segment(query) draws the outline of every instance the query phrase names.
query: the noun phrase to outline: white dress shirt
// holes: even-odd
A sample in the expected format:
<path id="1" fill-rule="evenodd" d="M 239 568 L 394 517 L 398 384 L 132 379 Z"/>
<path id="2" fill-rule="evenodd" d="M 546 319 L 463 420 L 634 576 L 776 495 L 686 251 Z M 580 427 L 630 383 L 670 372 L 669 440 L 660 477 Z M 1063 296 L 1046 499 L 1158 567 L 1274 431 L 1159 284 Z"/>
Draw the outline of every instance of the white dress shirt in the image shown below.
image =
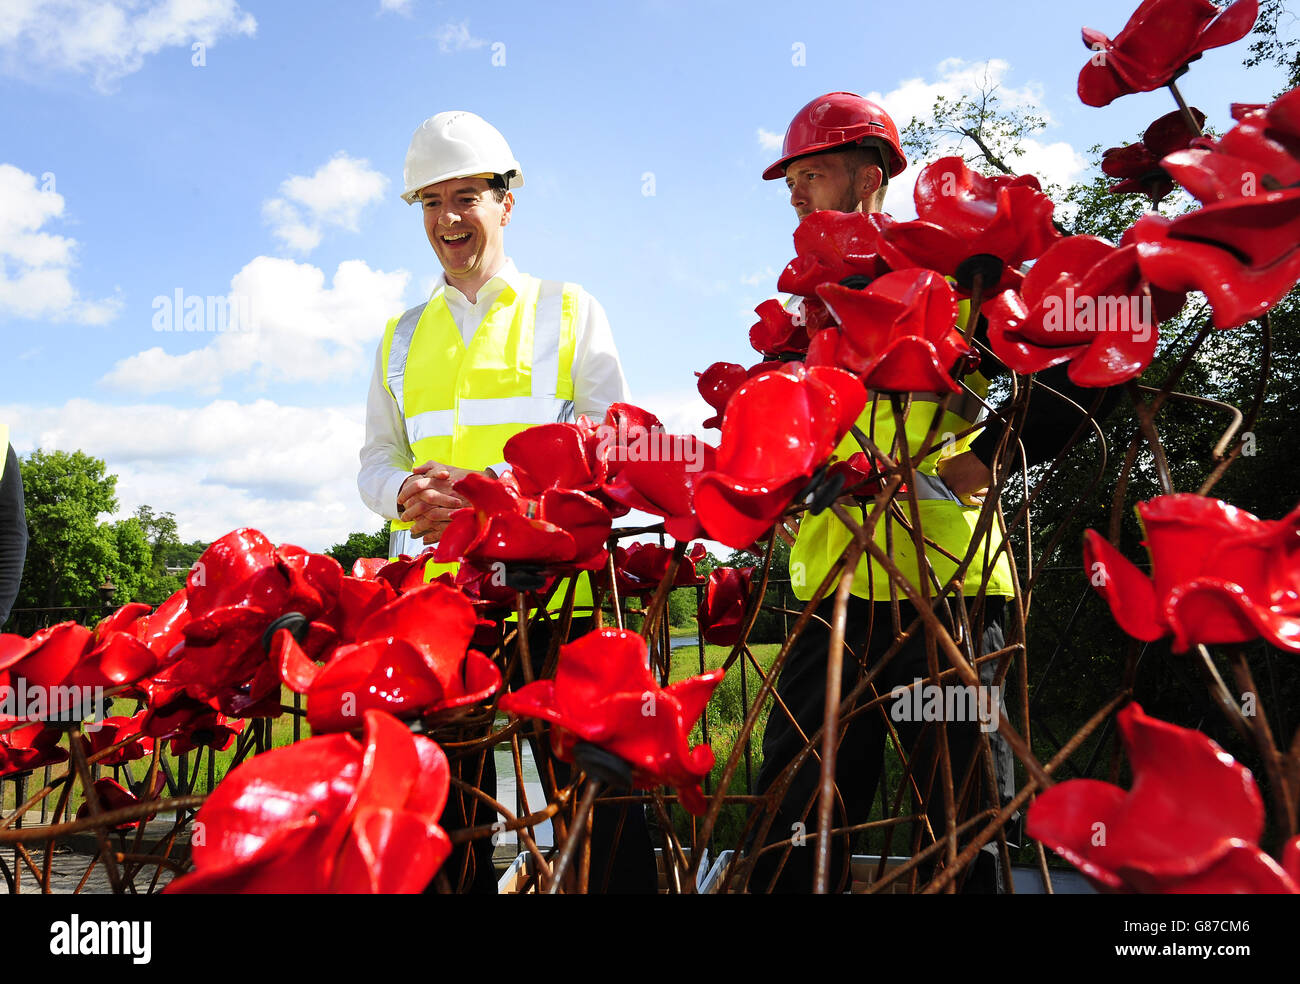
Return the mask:
<path id="1" fill-rule="evenodd" d="M 383 374 L 383 344 L 380 340 L 367 400 L 365 443 L 360 451 L 359 492 L 368 509 L 388 519 L 399 519 L 396 498 L 401 486 L 415 465 L 401 409 L 386 389 Z M 629 401 L 628 389 L 605 312 L 597 300 L 580 287 L 575 351 L 572 369 L 575 414 L 585 414 L 598 422 L 612 403 Z M 434 288 L 445 287 L 445 301 L 467 347 L 495 300 L 507 285 L 518 292 L 523 277 L 510 259 L 479 290 L 474 303 L 442 276 Z M 493 467 L 499 475 L 504 464 Z"/>

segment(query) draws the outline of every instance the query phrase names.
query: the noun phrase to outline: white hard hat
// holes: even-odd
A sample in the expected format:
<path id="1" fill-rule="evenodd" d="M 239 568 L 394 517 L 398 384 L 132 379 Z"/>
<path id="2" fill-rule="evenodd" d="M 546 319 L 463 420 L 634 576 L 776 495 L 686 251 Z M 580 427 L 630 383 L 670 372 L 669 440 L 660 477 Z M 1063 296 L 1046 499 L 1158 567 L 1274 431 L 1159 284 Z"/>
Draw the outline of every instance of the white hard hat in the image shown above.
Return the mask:
<path id="1" fill-rule="evenodd" d="M 507 189 L 522 187 L 524 182 L 521 169 L 502 134 L 479 116 L 465 111 L 445 111 L 426 120 L 415 130 L 405 158 L 403 199 L 411 204 L 417 200 L 419 190 L 430 185 L 455 178 L 481 174 L 501 175 L 505 180 Z"/>

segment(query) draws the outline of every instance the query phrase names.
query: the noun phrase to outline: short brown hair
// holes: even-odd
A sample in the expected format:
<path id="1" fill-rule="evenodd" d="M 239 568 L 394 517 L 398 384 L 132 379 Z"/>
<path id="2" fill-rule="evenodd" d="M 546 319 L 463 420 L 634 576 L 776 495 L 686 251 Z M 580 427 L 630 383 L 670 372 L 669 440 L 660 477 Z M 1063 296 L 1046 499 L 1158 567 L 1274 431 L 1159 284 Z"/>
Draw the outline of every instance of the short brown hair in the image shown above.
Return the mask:
<path id="1" fill-rule="evenodd" d="M 874 141 L 860 143 L 845 150 L 851 162 L 851 168 L 855 170 L 863 166 L 880 166 L 882 177 L 880 186 L 882 190 L 887 187 L 889 180 L 889 168 L 884 148 Z"/>

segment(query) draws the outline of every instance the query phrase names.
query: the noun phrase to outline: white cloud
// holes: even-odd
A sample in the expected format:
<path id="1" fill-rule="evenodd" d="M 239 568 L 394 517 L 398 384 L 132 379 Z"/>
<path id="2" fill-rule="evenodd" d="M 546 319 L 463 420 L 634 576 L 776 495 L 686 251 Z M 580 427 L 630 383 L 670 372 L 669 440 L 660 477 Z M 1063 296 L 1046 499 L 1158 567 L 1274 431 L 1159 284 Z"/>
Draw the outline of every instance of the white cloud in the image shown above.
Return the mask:
<path id="1" fill-rule="evenodd" d="M 901 132 L 914 120 L 931 121 L 934 103 L 940 95 L 952 101 L 995 88 L 1000 108 L 1027 111 L 1044 119 L 1050 128 L 1053 118 L 1043 103 L 1043 90 L 1041 84 L 1030 82 L 1017 88 L 1006 82 L 1011 65 L 1002 59 L 991 59 L 985 62 L 969 62 L 959 58 L 948 58 L 936 65 L 936 79 L 929 80 L 919 77 L 905 80 L 888 93 L 869 92 L 866 97 L 881 104 L 889 113 Z M 1020 173 L 1033 173 L 1044 183 L 1069 185 L 1088 167 L 1087 158 L 1065 141 L 1048 142 L 1032 137 L 1021 140 L 1022 155 L 1006 162 Z M 912 192 L 921 161 L 909 161 L 909 167 L 900 180 L 892 181 L 886 195 L 885 210 L 900 220 L 916 217 Z M 938 140 L 933 157 L 961 153 L 963 140 L 954 136 Z"/>
<path id="2" fill-rule="evenodd" d="M 275 542 L 294 542 L 308 549 L 322 550 L 345 539 L 350 531 L 378 529 L 383 520 L 365 508 L 356 489 L 358 452 L 364 439 L 364 407 L 360 404 L 321 408 L 286 406 L 265 399 L 246 404 L 220 400 L 193 409 L 159 404 L 111 405 L 75 398 L 60 407 L 0 406 L 0 418 L 15 421 L 12 441 L 20 455 L 36 448 L 83 451 L 106 461 L 110 472 L 118 475 L 119 517 L 130 515 L 141 503 L 176 514 L 181 538 L 211 540 L 243 525 L 259 529 Z"/>
<path id="3" fill-rule="evenodd" d="M 187 352 L 172 355 L 167 344 L 174 336 L 164 326 L 157 336 L 161 344 L 119 361 L 101 381 L 114 388 L 139 394 L 184 390 L 214 396 L 228 377 L 251 372 L 262 384 L 272 380 L 321 382 L 346 378 L 368 365 L 386 321 L 400 311 L 409 276 L 403 269 L 391 273 L 372 269 L 361 259 L 339 263 L 330 286 L 321 268 L 284 259 L 259 255 L 232 278 L 228 306 L 247 313 L 248 330 L 227 330 L 208 313 L 211 299 L 198 298 L 199 311 L 189 326 L 184 325 L 190 298 L 186 296 L 179 312 L 171 295 L 154 298 L 154 330 L 170 314 L 172 331 L 195 330 L 217 331 L 208 344 Z"/>
<path id="4" fill-rule="evenodd" d="M 252 37 L 256 30 L 256 21 L 233 0 L 159 0 L 147 4 L 139 0 L 7 0 L 0 8 L 0 67 L 24 76 L 51 70 L 90 74 L 100 89 L 140 69 L 146 57 L 169 47 L 189 48 L 198 41 L 209 47 L 222 37 L 241 34 Z"/>
<path id="5" fill-rule="evenodd" d="M 758 141 L 761 148 L 765 150 L 780 150 L 783 144 L 783 138 L 781 134 L 759 127 L 757 130 Z"/>
<path id="6" fill-rule="evenodd" d="M 268 200 L 263 204 L 263 217 L 272 227 L 273 234 L 290 250 L 307 254 L 321 243 L 324 227 L 331 226 L 356 232 L 362 209 L 381 200 L 388 185 L 387 177 L 370 167 L 368 160 L 352 158 L 340 151 L 308 177 L 296 175 L 285 180 L 280 187 L 281 197 Z"/>
<path id="7" fill-rule="evenodd" d="M 39 185 L 37 177 L 9 164 L 0 164 L 0 314 L 24 318 L 100 324 L 113 320 L 121 303 L 117 298 L 94 301 L 83 299 L 71 281 L 77 244 L 74 239 L 41 230 L 46 223 L 63 215 L 66 200 L 54 190 L 54 175 L 42 175 Z"/>
<path id="8" fill-rule="evenodd" d="M 448 22 L 440 26 L 435 32 L 433 36 L 438 43 L 439 49 L 443 54 L 481 48 L 488 43 L 486 39 L 475 37 L 470 32 L 468 20 L 463 20 L 459 22 Z"/>
<path id="9" fill-rule="evenodd" d="M 410 16 L 412 0 L 381 0 L 380 5 L 381 12 L 393 12 Z"/>
<path id="10" fill-rule="evenodd" d="M 740 283 L 746 286 L 753 287 L 761 286 L 774 288 L 779 272 L 775 267 L 767 266 L 762 270 L 754 273 L 740 276 Z"/>

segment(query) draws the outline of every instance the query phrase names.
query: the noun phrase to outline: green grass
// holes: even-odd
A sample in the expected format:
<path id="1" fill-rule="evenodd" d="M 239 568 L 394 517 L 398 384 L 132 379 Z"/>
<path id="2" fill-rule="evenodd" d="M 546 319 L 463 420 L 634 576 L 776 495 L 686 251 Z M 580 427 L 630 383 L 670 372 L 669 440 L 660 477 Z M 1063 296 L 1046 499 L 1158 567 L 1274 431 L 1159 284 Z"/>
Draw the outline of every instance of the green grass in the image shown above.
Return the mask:
<path id="1" fill-rule="evenodd" d="M 706 710 L 709 727 L 709 743 L 714 752 L 715 764 L 705 785 L 707 792 L 715 790 L 741 730 L 745 716 L 761 685 L 761 680 L 753 665 L 746 665 L 742 690 L 741 656 L 729 669 L 714 691 Z M 729 787 L 729 793 L 744 795 L 757 779 L 762 760 L 761 737 L 772 700 L 769 696 L 765 702 L 758 721 L 751 735 L 748 768 L 743 753 Z M 715 827 L 715 842 L 721 850 L 733 846 L 738 842 L 748 808 L 743 804 L 730 804 L 723 807 Z M 673 651 L 669 680 L 675 682 L 700 672 L 699 652 L 696 647 L 686 646 Z M 779 643 L 750 645 L 750 650 L 765 673 L 780 651 Z M 723 666 L 731 651 L 731 647 L 705 645 L 704 668 L 710 670 Z M 691 838 L 691 818 L 677 807 L 672 813 L 680 836 Z M 690 735 L 692 744 L 703 742 L 703 729 L 698 722 Z"/>

